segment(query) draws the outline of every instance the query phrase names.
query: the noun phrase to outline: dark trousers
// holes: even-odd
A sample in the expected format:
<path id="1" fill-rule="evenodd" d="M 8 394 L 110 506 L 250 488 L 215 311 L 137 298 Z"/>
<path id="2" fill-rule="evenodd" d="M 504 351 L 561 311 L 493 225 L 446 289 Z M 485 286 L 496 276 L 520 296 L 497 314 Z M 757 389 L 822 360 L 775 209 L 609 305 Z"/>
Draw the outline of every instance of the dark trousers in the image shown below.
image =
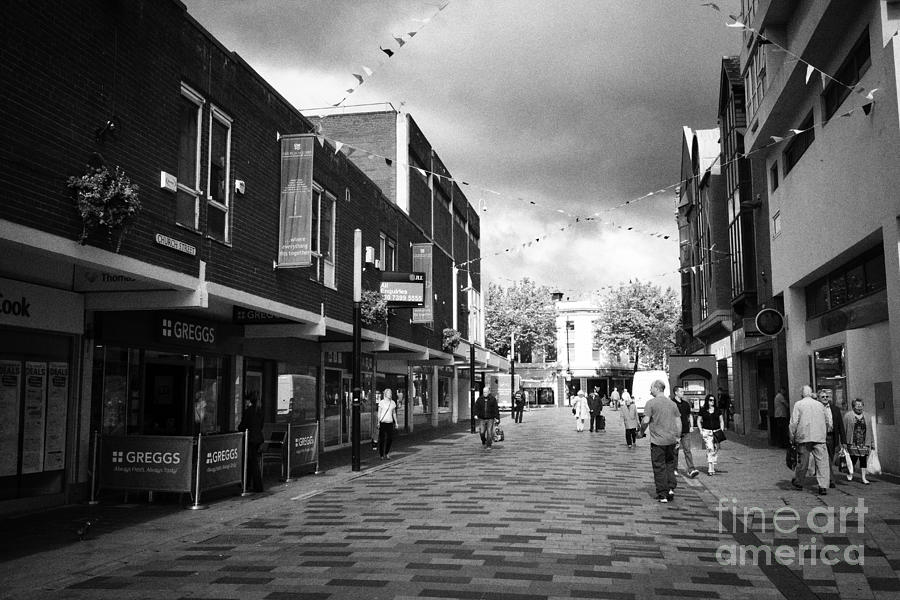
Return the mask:
<path id="1" fill-rule="evenodd" d="M 668 491 L 676 489 L 677 483 L 674 472 L 676 467 L 675 458 L 675 444 L 667 445 L 661 445 L 651 444 L 651 462 L 653 471 L 657 497 L 660 498 L 667 497 Z"/>
<path id="2" fill-rule="evenodd" d="M 513 409 L 514 423 L 522 423 L 523 415 L 524 411 L 524 407 L 517 407 Z"/>
<path id="3" fill-rule="evenodd" d="M 246 486 L 249 491 L 258 492 L 264 491 L 263 479 L 260 466 L 261 454 L 260 456 L 261 443 L 248 442 L 247 471 L 247 481 Z"/>
<path id="4" fill-rule="evenodd" d="M 789 419 L 786 417 L 775 417 L 775 432 L 776 440 L 782 448 L 786 448 L 789 444 Z"/>
<path id="5" fill-rule="evenodd" d="M 590 412 L 590 431 L 595 431 L 593 430 L 599 431 L 606 428 L 601 426 L 601 422 L 602 414 L 599 412 Z"/>
<path id="6" fill-rule="evenodd" d="M 636 442 L 636 432 L 637 432 L 636 428 L 627 428 L 625 431 L 626 444 L 630 445 L 634 445 Z"/>
<path id="7" fill-rule="evenodd" d="M 395 425 L 394 423 L 389 423 L 381 422 L 379 425 L 379 437 L 378 442 L 379 454 L 381 457 L 385 457 L 390 453 Z"/>

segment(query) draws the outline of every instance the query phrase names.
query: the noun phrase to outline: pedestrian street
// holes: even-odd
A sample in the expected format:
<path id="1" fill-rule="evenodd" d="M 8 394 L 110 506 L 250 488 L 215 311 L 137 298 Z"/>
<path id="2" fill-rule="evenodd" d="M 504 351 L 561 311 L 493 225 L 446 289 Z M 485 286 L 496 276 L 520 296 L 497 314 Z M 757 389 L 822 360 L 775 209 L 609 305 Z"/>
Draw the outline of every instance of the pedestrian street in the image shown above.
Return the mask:
<path id="1" fill-rule="evenodd" d="M 841 486 L 823 501 L 812 493 L 777 488 L 791 476 L 783 464 L 762 465 L 759 457 L 780 457 L 780 451 L 746 446 L 734 439 L 724 442 L 718 474 L 706 476 L 704 452 L 695 448 L 694 459 L 703 472 L 696 480 L 679 477 L 674 503 L 660 504 L 655 498 L 647 438 L 639 439 L 637 448 L 627 449 L 618 412 L 605 408 L 607 431 L 577 433 L 568 407 L 526 411 L 523 424 L 513 424 L 505 413 L 502 422 L 507 437 L 489 452 L 482 448 L 478 435 L 461 428 L 422 443 L 401 444 L 385 462 L 364 445 L 362 471 L 351 473 L 349 463 L 272 488 L 262 497 L 215 502 L 205 511 L 179 511 L 166 518 L 179 520 L 166 539 L 149 535 L 154 525 L 109 534 L 38 556 L 43 561 L 71 562 L 66 553 L 95 548 L 114 553 L 116 540 L 148 535 L 148 547 L 124 546 L 114 559 L 70 571 L 66 576 L 17 587 L 10 598 L 240 598 L 244 599 L 439 598 L 522 600 L 558 598 L 607 598 L 621 600 L 648 598 L 898 598 L 898 550 L 890 518 L 873 516 L 860 533 L 856 514 L 845 512 L 848 531 L 819 534 L 818 544 L 839 547 L 825 557 L 842 556 L 836 565 L 823 565 L 817 548 L 788 560 L 788 550 L 766 562 L 764 547 L 794 547 L 811 532 L 803 516 L 811 509 L 854 505 L 853 487 Z M 776 493 L 783 507 L 794 502 L 802 525 L 794 532 L 771 535 Z M 841 554 L 847 545 L 864 549 L 864 565 L 849 564 Z M 892 503 L 894 484 L 880 481 L 870 486 Z M 730 555 L 749 547 L 756 550 L 755 560 L 735 561 Z M 743 521 L 746 506 L 758 507 L 753 523 Z M 758 479 L 758 498 L 753 497 L 753 478 Z"/>

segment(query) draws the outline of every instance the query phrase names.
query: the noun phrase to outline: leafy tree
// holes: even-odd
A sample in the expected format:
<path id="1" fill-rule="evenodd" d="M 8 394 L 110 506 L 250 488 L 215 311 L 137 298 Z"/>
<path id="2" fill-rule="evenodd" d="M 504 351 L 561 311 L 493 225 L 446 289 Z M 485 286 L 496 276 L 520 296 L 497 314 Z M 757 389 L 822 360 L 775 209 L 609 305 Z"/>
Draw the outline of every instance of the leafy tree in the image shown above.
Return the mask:
<path id="1" fill-rule="evenodd" d="M 503 356 L 509 355 L 511 333 L 515 333 L 516 355 L 517 362 L 531 362 L 533 353 L 538 349 L 550 353 L 555 349 L 556 333 L 556 311 L 549 287 L 539 286 L 529 278 L 525 278 L 506 289 L 494 283 L 489 284 L 487 291 L 485 313 L 486 344 L 489 349 Z"/>
<path id="2" fill-rule="evenodd" d="M 601 318 L 595 321 L 595 338 L 601 347 L 613 354 L 629 351 L 634 353 L 634 368 L 665 368 L 668 355 L 675 347 L 675 336 L 680 314 L 680 307 L 675 293 L 670 287 L 663 290 L 658 286 L 636 280 L 621 285 L 607 293 L 602 303 Z"/>

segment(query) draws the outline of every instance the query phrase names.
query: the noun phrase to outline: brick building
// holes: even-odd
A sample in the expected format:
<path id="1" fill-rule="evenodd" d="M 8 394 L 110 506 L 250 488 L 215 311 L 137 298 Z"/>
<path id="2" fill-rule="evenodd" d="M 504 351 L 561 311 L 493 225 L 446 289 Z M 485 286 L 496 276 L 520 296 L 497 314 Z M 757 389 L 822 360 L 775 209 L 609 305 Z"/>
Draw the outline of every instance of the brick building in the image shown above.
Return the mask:
<path id="1" fill-rule="evenodd" d="M 0 29 L 0 124 L 4 133 L 0 151 L 0 372 L 0 445 L 0 513 L 74 501 L 87 495 L 93 432 L 112 436 L 213 434 L 235 430 L 246 397 L 259 395 L 267 422 L 319 423 L 318 445 L 325 450 L 349 443 L 354 229 L 362 230 L 363 245 L 380 249 L 382 261 L 393 241 L 392 269 L 408 272 L 426 263 L 411 250 L 438 247 L 430 266 L 435 297 L 430 321 L 413 324 L 409 309 L 394 310 L 386 325 L 364 327 L 362 438 L 371 433 L 370 402 L 374 388 L 392 387 L 402 393 L 401 416 L 407 428 L 456 420 L 467 403 L 468 380 L 455 367 L 461 355 L 442 349 L 442 328 L 458 325 L 453 264 L 477 256 L 477 245 L 466 244 L 465 254 L 445 253 L 455 236 L 452 216 L 424 230 L 420 216 L 397 202 L 389 181 L 374 179 L 314 133 L 314 126 L 236 54 L 223 47 L 175 1 L 96 2 L 53 2 L 36 11 L 19 2 L 7 8 Z M 123 235 L 85 226 L 66 181 L 102 165 L 125 174 L 139 189 L 140 211 Z M 278 240 L 282 225 L 282 153 L 286 139 L 312 153 L 307 217 L 309 266 L 287 269 Z M 405 399 L 425 395 L 449 406 L 443 418 L 420 420 Z M 363 288 L 378 290 L 382 272 L 370 266 L 363 272 Z M 454 205 L 476 232 L 474 213 L 461 195 Z M 480 367 L 499 361 L 482 350 L 477 353 Z M 481 282 L 466 281 L 477 292 Z"/>

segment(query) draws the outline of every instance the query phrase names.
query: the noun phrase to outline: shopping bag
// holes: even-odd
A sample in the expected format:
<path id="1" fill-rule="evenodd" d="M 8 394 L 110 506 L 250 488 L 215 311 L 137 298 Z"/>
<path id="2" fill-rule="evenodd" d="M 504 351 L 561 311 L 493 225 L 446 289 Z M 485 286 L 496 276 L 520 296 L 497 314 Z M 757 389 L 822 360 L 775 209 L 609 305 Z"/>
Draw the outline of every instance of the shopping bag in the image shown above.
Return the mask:
<path id="1" fill-rule="evenodd" d="M 795 470 L 798 458 L 798 453 L 796 445 L 792 444 L 788 446 L 786 453 L 786 465 L 789 470 Z"/>
<path id="2" fill-rule="evenodd" d="M 878 445 L 876 421 L 875 417 L 873 416 L 871 421 L 873 434 L 873 447 L 867 458 L 867 473 L 873 475 L 879 475 L 882 473 L 882 469 L 878 455 Z"/>
<path id="3" fill-rule="evenodd" d="M 854 471 L 853 462 L 851 456 L 846 448 L 841 448 L 842 463 L 843 462 L 842 468 L 846 471 L 848 475 L 852 476 Z"/>

